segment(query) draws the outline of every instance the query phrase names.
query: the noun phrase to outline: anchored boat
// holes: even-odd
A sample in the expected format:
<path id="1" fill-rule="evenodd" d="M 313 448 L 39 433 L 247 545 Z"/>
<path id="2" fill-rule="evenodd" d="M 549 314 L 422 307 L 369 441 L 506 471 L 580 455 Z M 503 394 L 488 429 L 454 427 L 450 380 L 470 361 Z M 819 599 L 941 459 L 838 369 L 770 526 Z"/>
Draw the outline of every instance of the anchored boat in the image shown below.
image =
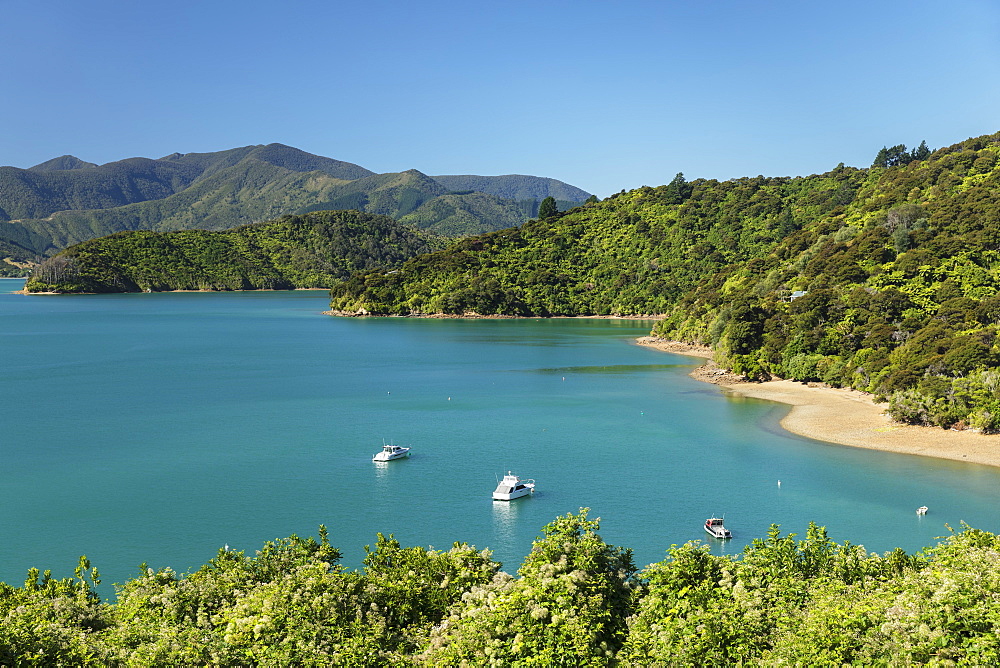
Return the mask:
<path id="1" fill-rule="evenodd" d="M 517 476 L 508 471 L 502 480 L 495 489 L 492 496 L 493 500 L 508 501 L 533 493 L 535 485 L 535 481 L 531 479 L 522 480 Z"/>
<path id="2" fill-rule="evenodd" d="M 715 538 L 722 539 L 728 539 L 732 537 L 731 533 L 724 525 L 724 519 L 720 518 L 710 518 L 706 520 L 704 527 L 707 533 L 708 533 Z"/>
<path id="3" fill-rule="evenodd" d="M 411 448 L 388 444 L 384 444 L 381 452 L 375 454 L 373 457 L 373 462 L 383 462 L 408 457 L 410 453 Z"/>

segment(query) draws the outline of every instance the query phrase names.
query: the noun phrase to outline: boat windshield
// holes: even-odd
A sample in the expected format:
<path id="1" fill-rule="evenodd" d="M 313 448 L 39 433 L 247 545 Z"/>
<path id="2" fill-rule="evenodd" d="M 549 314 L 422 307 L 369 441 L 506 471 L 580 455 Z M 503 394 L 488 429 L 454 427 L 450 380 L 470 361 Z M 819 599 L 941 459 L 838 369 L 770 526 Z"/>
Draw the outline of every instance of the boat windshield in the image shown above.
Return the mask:
<path id="1" fill-rule="evenodd" d="M 513 488 L 508 486 L 505 486 L 501 485 L 500 487 L 499 485 L 496 491 L 500 493 L 506 494 L 511 492 Z"/>

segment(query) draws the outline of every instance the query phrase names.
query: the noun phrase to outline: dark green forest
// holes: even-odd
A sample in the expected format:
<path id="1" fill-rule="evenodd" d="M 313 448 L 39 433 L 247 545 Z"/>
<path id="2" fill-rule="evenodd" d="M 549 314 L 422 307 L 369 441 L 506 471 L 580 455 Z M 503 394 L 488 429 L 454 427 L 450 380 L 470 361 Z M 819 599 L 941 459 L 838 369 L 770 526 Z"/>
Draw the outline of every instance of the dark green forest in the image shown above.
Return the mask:
<path id="1" fill-rule="evenodd" d="M 355 272 L 378 267 L 392 267 L 442 242 L 385 216 L 349 211 L 324 211 L 218 231 L 190 230 L 162 233 L 146 231 L 123 232 L 80 243 L 42 262 L 25 284 L 27 292 L 93 293 L 183 290 L 231 290 L 308 288 L 327 287 Z"/>
<path id="2" fill-rule="evenodd" d="M 804 537 L 782 533 L 777 525 L 735 556 L 715 556 L 699 541 L 666 548 L 665 560 L 638 570 L 629 549 L 604 543 L 598 532 L 601 525 L 582 508 L 545 526 L 516 574 L 507 574 L 489 552 L 458 542 L 446 551 L 403 546 L 391 536 L 378 535 L 358 571 L 345 569 L 323 526 L 318 538 L 291 537 L 268 542 L 253 555 L 224 548 L 199 569 L 185 574 L 141 564 L 135 577 L 115 586 L 116 599 L 104 603 L 97 594 L 99 570 L 82 556 L 75 577 L 58 579 L 32 568 L 22 587 L 0 584 L 0 665 L 162 666 L 167 665 L 509 666 L 902 665 L 996 665 L 1000 660 L 997 594 L 1000 589 L 1000 537 L 969 527 L 914 555 L 898 549 L 879 556 L 849 542 L 835 543 L 821 526 L 810 525 Z"/>

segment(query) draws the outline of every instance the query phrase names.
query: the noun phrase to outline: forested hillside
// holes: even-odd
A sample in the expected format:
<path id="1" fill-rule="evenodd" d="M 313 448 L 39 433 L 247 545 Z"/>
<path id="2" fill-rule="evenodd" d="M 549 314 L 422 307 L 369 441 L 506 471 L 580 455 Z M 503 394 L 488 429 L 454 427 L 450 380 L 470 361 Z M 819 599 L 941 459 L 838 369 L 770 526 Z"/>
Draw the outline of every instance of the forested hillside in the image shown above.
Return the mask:
<path id="1" fill-rule="evenodd" d="M 533 216 L 542 198 L 510 199 L 492 194 L 505 189 L 506 177 L 469 177 L 488 190 L 466 189 L 458 192 L 416 170 L 379 175 L 357 165 L 314 155 L 278 143 L 209 153 L 176 153 L 159 159 L 133 158 L 98 166 L 71 156 L 62 156 L 27 169 L 0 166 L 0 226 L 0 243 L 6 243 L 13 260 L 34 262 L 72 244 L 125 230 L 224 229 L 288 214 L 347 208 L 398 218 L 406 217 L 411 225 L 450 236 L 463 236 L 517 225 Z M 518 177 L 521 191 L 579 193 L 581 198 L 564 206 L 582 202 L 588 194 L 552 179 Z"/>
<path id="2" fill-rule="evenodd" d="M 185 575 L 143 564 L 135 577 L 117 586 L 117 601 L 104 604 L 93 589 L 100 581 L 97 568 L 82 557 L 74 578 L 56 579 L 33 568 L 21 588 L 0 583 L 0 662 L 4 665 L 180 665 L 497 666 L 914 665 L 996 665 L 1000 662 L 998 536 L 969 528 L 914 556 L 897 549 L 880 557 L 848 542 L 839 545 L 813 524 L 802 540 L 775 527 L 736 556 L 716 556 L 698 542 L 668 548 L 665 560 L 637 571 L 630 550 L 605 543 L 582 508 L 545 526 L 515 576 L 502 571 L 489 552 L 458 542 L 445 551 L 403 546 L 391 536 L 378 535 L 358 572 L 339 566 L 340 553 L 320 526 L 319 539 L 292 537 L 267 543 L 252 556 L 225 548 L 199 570 Z"/>
<path id="3" fill-rule="evenodd" d="M 809 220 L 823 216 L 852 199 L 867 173 L 854 168 L 840 168 L 828 174 L 801 178 L 751 178 L 728 181 L 700 180 L 689 183 L 679 174 L 668 186 L 645 187 L 524 225 L 460 241 L 445 250 L 407 262 L 399 273 L 356 276 L 333 289 L 331 307 L 340 311 L 397 314 L 422 313 L 552 315 L 656 314 L 666 312 L 685 290 L 716 269 L 767 254 L 777 242 Z"/>
<path id="4" fill-rule="evenodd" d="M 891 160 L 888 167 L 872 167 L 854 197 L 845 205 L 816 218 L 760 258 L 713 273 L 683 297 L 654 331 L 661 336 L 712 345 L 719 351 L 720 362 L 750 377 L 776 376 L 857 388 L 889 399 L 889 414 L 904 422 L 997 430 L 1000 426 L 1000 368 L 996 336 L 1000 314 L 1000 134 L 969 140 L 934 152 L 923 159 Z"/>
<path id="5" fill-rule="evenodd" d="M 141 291 L 283 289 L 327 287 L 357 271 L 397 266 L 407 259 L 432 248 L 430 238 L 387 217 L 351 211 L 328 211 L 296 216 L 220 231 L 186 230 L 164 233 L 144 231 L 124 232 L 80 243 L 41 263 L 26 283 L 27 292 L 136 292 Z"/>

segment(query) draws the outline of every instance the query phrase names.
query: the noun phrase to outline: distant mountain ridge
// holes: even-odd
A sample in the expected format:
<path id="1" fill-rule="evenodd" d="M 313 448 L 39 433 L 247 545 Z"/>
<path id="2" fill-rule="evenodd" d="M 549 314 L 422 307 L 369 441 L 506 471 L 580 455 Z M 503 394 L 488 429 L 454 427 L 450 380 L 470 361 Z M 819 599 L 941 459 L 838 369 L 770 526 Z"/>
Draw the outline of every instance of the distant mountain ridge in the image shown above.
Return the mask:
<path id="1" fill-rule="evenodd" d="M 64 155 L 44 162 L 29 168 L 29 171 L 42 171 L 67 170 L 89 168 L 97 167 L 97 164 L 83 161 L 76 157 L 71 155 Z"/>
<path id="2" fill-rule="evenodd" d="M 0 251 L 18 262 L 36 261 L 70 245 L 121 231 L 136 230 L 225 229 L 281 216 L 328 209 L 351 209 L 388 216 L 432 232 L 452 236 L 465 236 L 517 225 L 536 214 L 539 200 L 552 195 L 566 207 L 584 201 L 590 194 L 554 179 L 527 176 L 477 177 L 441 177 L 444 182 L 415 170 L 381 175 L 355 164 L 312 154 L 275 142 L 206 153 L 175 153 L 156 159 L 138 157 L 97 165 L 67 154 L 25 169 L 0 166 Z"/>
<path id="3" fill-rule="evenodd" d="M 520 200 L 534 199 L 539 201 L 550 196 L 557 200 L 583 202 L 591 195 L 586 191 L 554 179 L 513 174 L 496 176 L 454 175 L 430 176 L 453 192 L 468 190 L 482 192 L 509 199 Z"/>

